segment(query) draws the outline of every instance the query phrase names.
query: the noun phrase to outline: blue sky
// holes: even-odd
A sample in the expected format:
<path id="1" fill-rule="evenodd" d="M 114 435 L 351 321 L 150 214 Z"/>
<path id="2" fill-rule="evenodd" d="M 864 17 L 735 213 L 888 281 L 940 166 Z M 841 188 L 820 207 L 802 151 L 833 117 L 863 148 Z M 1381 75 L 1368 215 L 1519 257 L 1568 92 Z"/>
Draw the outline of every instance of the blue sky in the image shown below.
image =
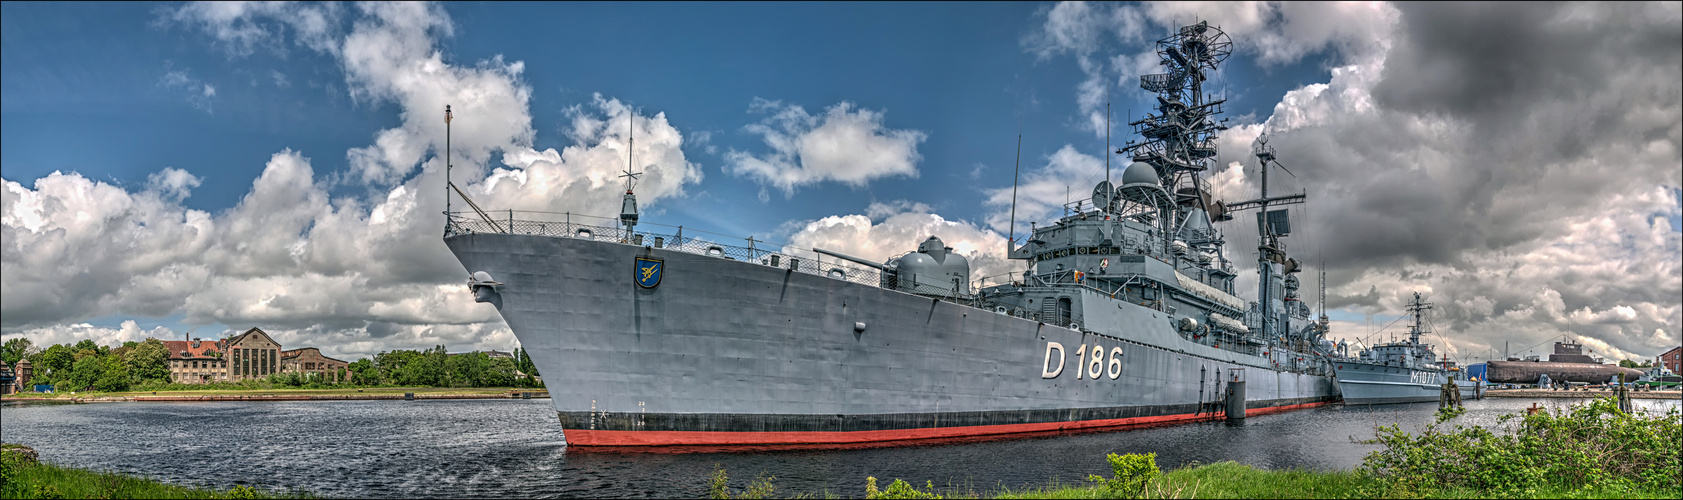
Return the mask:
<path id="1" fill-rule="evenodd" d="M 601 93 L 647 111 L 663 111 L 683 130 L 709 132 L 716 149 L 764 150 L 758 138 L 740 130 L 757 119 L 747 111 L 755 97 L 819 109 L 843 101 L 885 112 L 888 126 L 926 131 L 919 178 L 875 182 L 863 188 L 826 184 L 801 189 L 797 200 L 774 199 L 775 210 L 742 209 L 760 190 L 752 180 L 721 174 L 722 157 L 693 144 L 685 148 L 709 175 L 702 189 L 712 196 L 680 201 L 670 207 L 672 224 L 707 225 L 740 234 L 769 231 L 790 218 L 817 218 L 844 210 L 862 211 L 872 200 L 918 200 L 959 218 L 974 218 L 982 208 L 975 190 L 1009 185 L 1017 131 L 1023 129 L 1025 163 L 1037 163 L 1068 142 L 1097 157 L 1104 140 L 1076 130 L 1072 89 L 1083 76 L 1069 61 L 1039 61 L 1021 42 L 1037 25 L 1034 14 L 1048 6 L 1034 3 L 924 4 L 585 4 L 452 4 L 447 8 L 458 27 L 440 46 L 448 60 L 464 65 L 497 56 L 526 63 L 525 81 L 533 88 L 533 123 L 538 147 L 565 147 L 563 110 Z M 233 59 L 191 28 L 157 22 L 159 4 L 12 3 L 4 6 L 4 146 L 0 153 L 9 180 L 25 181 L 60 169 L 115 183 L 137 184 L 164 167 L 183 168 L 203 178 L 186 206 L 214 212 L 236 204 L 272 152 L 289 147 L 311 157 L 319 171 L 345 168 L 344 150 L 368 144 L 375 132 L 398 124 L 396 103 L 353 103 L 345 94 L 344 75 L 332 58 L 290 46 L 285 54 L 262 51 Z M 1286 90 L 1327 77 L 1327 61 L 1311 55 L 1288 66 L 1260 68 L 1254 58 L 1237 57 L 1228 73 L 1231 117 L 1264 115 Z M 196 106 L 194 92 L 164 82 L 173 70 L 216 88 L 215 96 Z M 1140 93 L 1117 89 L 1114 106 L 1118 122 L 1151 104 Z M 1117 127 L 1115 140 L 1125 139 L 1126 127 Z"/>
<path id="2" fill-rule="evenodd" d="M 810 245 L 823 244 L 874 257 L 911 248 L 915 233 L 939 233 L 980 253 L 1001 251 L 1001 189 L 1009 189 L 1019 129 L 1025 194 L 1055 208 L 1066 185 L 1081 199 L 1102 176 L 1104 137 L 1090 119 L 1109 96 L 1116 123 L 1145 112 L 1153 102 L 1132 83 L 1155 66 L 1149 43 L 1180 23 L 1206 19 L 1233 34 L 1236 51 L 1206 89 L 1227 95 L 1231 129 L 1209 178 L 1229 201 L 1255 193 L 1251 141 L 1266 129 L 1297 177 L 1274 182 L 1311 193 L 1298 245 L 1327 261 L 1333 317 L 1353 331 L 1364 330 L 1367 316 L 1391 318 L 1411 290 L 1428 290 L 1452 305 L 1445 322 L 1468 333 L 1467 349 L 1558 334 L 1571 322 L 1598 324 L 1606 347 L 1637 354 L 1675 340 L 1680 326 L 1677 269 L 1679 201 L 1675 94 L 1654 107 L 1673 122 L 1628 118 L 1605 133 L 1653 138 L 1624 149 L 1648 154 L 1630 158 L 1597 149 L 1556 160 L 1514 151 L 1562 142 L 1559 130 L 1521 130 L 1520 123 L 1576 114 L 1630 111 L 1571 89 L 1539 88 L 1526 110 L 1484 114 L 1447 110 L 1461 76 L 1421 62 L 1444 40 L 1474 31 L 1434 34 L 1419 20 L 1508 15 L 1500 9 L 1446 13 L 1384 4 L 717 3 L 447 4 L 396 14 L 369 5 L 287 4 L 241 10 L 228 5 L 31 3 L 0 3 L 0 175 L 7 183 L 7 293 L 46 286 L 45 299 L 7 299 L 5 336 L 122 338 L 263 326 L 289 343 L 314 343 L 346 356 L 433 343 L 502 348 L 511 338 L 492 312 L 453 317 L 371 312 L 398 308 L 407 294 L 427 294 L 430 309 L 473 309 L 456 292 L 427 291 L 459 281 L 435 238 L 412 240 L 432 253 L 397 264 L 440 268 L 432 274 L 343 269 L 305 262 L 335 247 L 309 228 L 372 223 L 408 191 L 423 204 L 443 190 L 429 164 L 439 147 L 379 149 L 382 134 L 442 142 L 427 125 L 443 119 L 430 103 L 457 102 L 457 143 L 478 130 L 471 120 L 513 120 L 530 128 L 467 141 L 483 151 L 616 151 L 617 131 L 580 134 L 579 118 L 616 120 L 622 105 L 649 131 L 673 133 L 655 168 L 680 180 L 651 184 L 644 221 Z M 527 186 L 517 197 L 491 197 L 494 170 L 536 172 L 492 157 L 456 160 L 459 184 L 478 186 L 486 208 L 552 208 L 613 215 L 612 187 L 594 187 L 576 202 Z M 768 137 L 814 137 L 830 124 L 850 125 L 896 154 L 881 165 L 845 156 L 828 166 L 798 156 L 780 163 Z M 320 206 L 296 217 L 301 237 L 260 220 L 256 182 L 292 163 L 307 165 L 298 201 L 318 193 Z M 361 33 L 390 34 L 415 56 L 387 55 L 393 64 L 420 64 L 434 52 L 449 76 L 430 83 L 350 57 Z M 91 199 L 38 182 L 56 171 L 115 187 L 140 201 L 94 209 L 106 226 L 67 215 Z M 1671 3 L 1604 9 L 1592 22 L 1664 38 L 1678 29 Z M 341 277 L 391 293 L 387 298 L 312 297 L 304 290 Z M 1635 164 L 1627 184 L 1594 183 L 1550 198 L 1579 172 Z M 165 252 L 177 226 L 192 229 L 195 210 L 215 226 L 192 252 Z M 259 236 L 294 246 L 292 264 L 275 264 L 240 245 Z M 462 97 L 504 85 L 527 93 L 473 114 Z M 1624 270 L 1609 275 L 1555 254 L 1566 248 L 1607 255 Z M 383 178 L 353 160 L 356 151 L 383 151 L 401 158 Z M 199 284 L 172 299 L 136 293 L 142 284 L 165 279 Z M 568 163 L 565 172 L 616 172 L 620 167 L 599 158 Z M 1656 268 L 1659 279 L 1596 295 L 1597 283 L 1628 281 Z M 52 250 L 64 271 L 43 271 L 25 255 Z M 405 247 L 359 235 L 351 244 L 377 253 Z M 1228 240 L 1242 266 L 1250 236 L 1236 226 Z M 88 236 L 61 244 L 41 239 L 52 226 Z M 1415 171 L 1435 189 L 1412 189 L 1389 176 Z M 150 244 L 170 255 L 141 260 L 121 253 Z M 1526 60 L 1525 48 L 1496 45 L 1497 60 Z M 1581 39 L 1582 34 L 1530 28 L 1537 39 Z M 1610 41 L 1584 57 L 1610 58 L 1624 50 Z M 307 33 L 299 23 L 326 12 L 325 29 Z M 1022 220 L 1045 220 L 1052 212 L 1043 206 L 1018 213 Z M 1488 277 L 1501 273 L 1524 278 L 1506 287 Z M 788 115 L 811 118 L 806 126 L 783 127 Z M 1584 81 L 1584 87 L 1618 93 L 1605 82 Z M 437 227 L 422 211 L 412 227 Z M 1119 123 L 1112 143 L 1132 137 Z M 1468 136 L 1507 147 L 1476 147 Z M 770 179 L 796 175 L 787 189 Z M 159 181 L 168 168 L 182 184 Z M 274 234 L 239 230 L 267 224 Z M 1571 208 L 1544 215 L 1550 203 Z M 1508 326 L 1522 312 L 1530 323 Z"/>

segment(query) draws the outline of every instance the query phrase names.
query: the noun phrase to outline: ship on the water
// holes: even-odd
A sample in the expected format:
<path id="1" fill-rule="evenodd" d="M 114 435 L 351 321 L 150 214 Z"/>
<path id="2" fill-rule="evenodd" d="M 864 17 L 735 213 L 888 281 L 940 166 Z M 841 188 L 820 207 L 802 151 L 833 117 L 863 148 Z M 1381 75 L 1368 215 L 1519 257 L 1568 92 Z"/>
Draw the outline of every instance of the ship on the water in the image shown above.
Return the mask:
<path id="1" fill-rule="evenodd" d="M 1642 371 L 1611 364 L 1598 363 L 1592 356 L 1583 354 L 1582 345 L 1569 340 L 1554 343 L 1554 353 L 1550 355 L 1548 361 L 1542 361 L 1533 357 L 1526 360 L 1511 358 L 1504 360 L 1492 360 L 1487 362 L 1487 374 L 1492 383 L 1503 383 L 1536 384 L 1540 387 L 1548 387 L 1550 382 L 1617 383 L 1622 375 L 1624 382 L 1634 382 L 1644 377 Z"/>
<path id="2" fill-rule="evenodd" d="M 932 235 L 914 250 L 882 262 L 831 251 L 733 241 L 679 227 L 676 232 L 653 232 L 639 217 L 631 176 L 617 223 L 581 223 L 574 216 L 492 216 L 482 211 L 449 214 L 443 240 L 469 273 L 476 300 L 494 304 L 545 378 L 565 436 L 570 446 L 658 446 L 685 445 L 826 446 L 1084 429 L 1225 418 L 1321 405 L 1338 399 L 1331 366 L 1315 351 L 1326 331 L 1297 297 L 1299 261 L 1289 257 L 1282 239 L 1291 231 L 1288 211 L 1275 208 L 1304 201 L 1303 193 L 1226 204 L 1213 198 L 1203 174 L 1212 164 L 1223 101 L 1206 96 L 1201 84 L 1231 52 L 1231 41 L 1220 29 L 1200 23 L 1180 28 L 1155 44 L 1169 73 L 1141 76 L 1141 87 L 1159 95 L 1156 111 L 1131 125 L 1140 140 L 1114 152 L 1132 160 L 1115 185 L 1106 177 L 1089 198 L 1067 204 L 1062 217 L 1009 244 L 1009 257 L 1023 263 L 1024 271 L 973 282 L 967 259 Z M 1260 231 L 1258 300 L 1249 303 L 1235 295 L 1236 272 L 1216 223 L 1253 208 Z M 1242 404 L 1229 416 L 1229 397 Z"/>
<path id="3" fill-rule="evenodd" d="M 1345 404 L 1381 404 L 1437 401 L 1444 392 L 1444 385 L 1452 381 L 1463 399 L 1473 399 L 1483 395 L 1483 380 L 1474 380 L 1452 360 L 1439 358 L 1430 345 L 1421 342 L 1420 337 L 1429 332 L 1423 324 L 1423 314 L 1434 305 L 1425 301 L 1419 292 L 1415 292 L 1407 310 L 1413 318 L 1407 340 L 1395 342 L 1382 343 L 1361 351 L 1357 356 L 1349 358 L 1334 358 L 1333 364 Z"/>

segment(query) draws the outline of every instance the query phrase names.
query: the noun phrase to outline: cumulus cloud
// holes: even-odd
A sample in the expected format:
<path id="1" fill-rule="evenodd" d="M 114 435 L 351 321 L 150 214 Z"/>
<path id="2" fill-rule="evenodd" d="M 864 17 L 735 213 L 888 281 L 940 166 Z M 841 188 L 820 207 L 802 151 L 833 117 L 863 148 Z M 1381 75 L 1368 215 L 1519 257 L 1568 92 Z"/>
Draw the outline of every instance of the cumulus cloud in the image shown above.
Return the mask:
<path id="1" fill-rule="evenodd" d="M 636 183 L 638 200 L 644 204 L 682 195 L 684 185 L 702 181 L 702 169 L 687 159 L 681 147 L 684 143 L 683 134 L 668 121 L 663 112 L 647 117 L 638 115 L 630 107 L 616 99 L 607 99 L 596 93 L 588 107 L 580 105 L 567 109 L 572 124 L 565 134 L 576 144 L 557 151 L 552 148 L 539 151 L 529 148 L 504 154 L 501 161 L 512 168 L 497 168 L 473 191 L 515 209 L 560 212 L 602 213 L 618 209 L 623 179 L 619 177 L 629 161 L 635 161 L 635 170 L 641 174 Z"/>
<path id="2" fill-rule="evenodd" d="M 829 216 L 817 220 L 795 223 L 784 229 L 790 230 L 789 245 L 784 252 L 817 258 L 806 249 L 818 248 L 880 262 L 916 249 L 919 244 L 931 236 L 936 236 L 955 252 L 966 257 L 970 263 L 972 281 L 990 277 L 990 284 L 1005 280 L 1004 274 L 1023 271 L 1022 264 L 1005 259 L 1005 237 L 993 231 L 967 222 L 948 220 L 930 211 L 930 207 L 923 204 L 901 200 L 892 202 L 871 204 L 864 214 Z"/>
<path id="3" fill-rule="evenodd" d="M 157 24 L 183 24 L 200 30 L 211 36 L 211 40 L 231 57 L 246 57 L 260 48 L 284 53 L 286 33 L 291 32 L 297 44 L 319 51 L 337 51 L 336 36 L 344 10 L 338 3 L 308 4 L 293 2 L 264 2 L 198 2 L 185 4 L 178 9 L 160 11 Z"/>
<path id="4" fill-rule="evenodd" d="M 861 186 L 877 178 L 893 176 L 917 177 L 916 164 L 922 159 L 916 148 L 928 136 L 922 131 L 887 128 L 883 123 L 885 113 L 866 109 L 855 109 L 852 103 L 844 102 L 831 106 L 815 117 L 800 106 L 756 98 L 751 107 L 751 111 L 768 115 L 759 123 L 746 126 L 748 132 L 760 135 L 772 151 L 762 156 L 732 149 L 726 154 L 727 172 L 748 177 L 783 190 L 785 196 L 792 196 L 796 187 L 827 181 L 836 181 L 853 186 Z"/>
<path id="5" fill-rule="evenodd" d="M 1015 218 L 1020 228 L 1030 221 L 1044 222 L 1063 215 L 1063 202 L 1070 199 L 1077 200 L 1090 198 L 1093 186 L 1104 179 L 1105 166 L 1104 159 L 1083 153 L 1067 144 L 1046 158 L 1046 163 L 1025 173 L 1016 189 L 1005 187 L 985 190 L 986 198 L 984 204 L 992 209 L 986 220 L 987 224 L 997 231 L 1010 232 L 1011 209 L 1015 192 Z M 1113 165 L 1112 174 L 1119 177 L 1124 165 Z M 1018 231 L 1019 235 L 1026 234 L 1026 230 Z"/>
<path id="6" fill-rule="evenodd" d="M 353 357 L 393 348 L 422 348 L 444 343 L 455 349 L 507 348 L 515 339 L 490 306 L 475 303 L 461 281 L 466 274 L 438 238 L 443 222 L 443 105 L 452 104 L 455 183 L 488 208 L 599 213 L 617 210 L 631 126 L 635 128 L 635 157 L 644 175 L 638 189 L 645 206 L 682 194 L 685 185 L 701 181 L 701 169 L 682 154 L 683 135 L 662 114 L 640 115 L 616 99 L 595 96 L 589 103 L 568 108 L 571 146 L 538 150 L 532 143 L 530 89 L 521 79 L 522 63 L 495 58 L 467 68 L 448 62 L 434 45 L 454 29 L 444 10 L 430 4 L 360 5 L 351 28 L 312 25 L 320 12 L 290 3 L 238 9 L 189 4 L 168 17 L 204 31 L 236 55 L 281 43 L 290 32 L 305 46 L 333 56 L 344 66 L 349 92 L 358 100 L 392 102 L 402 110 L 403 124 L 374 134 L 372 145 L 350 150 L 351 178 L 319 174 L 306 154 L 288 149 L 275 153 L 235 207 L 216 214 L 184 208 L 181 203 L 202 180 L 186 171 L 169 167 L 152 175 L 138 192 L 64 172 L 36 180 L 32 186 L 6 180 L 3 193 L 4 268 L 1 331 L 49 343 L 61 338 L 129 339 L 168 333 L 86 326 L 76 322 L 109 315 L 182 316 L 186 324 L 222 324 L 236 330 L 259 326 L 287 345 L 315 345 L 332 355 Z M 332 197 L 328 188 L 345 180 L 368 185 L 366 196 Z"/>

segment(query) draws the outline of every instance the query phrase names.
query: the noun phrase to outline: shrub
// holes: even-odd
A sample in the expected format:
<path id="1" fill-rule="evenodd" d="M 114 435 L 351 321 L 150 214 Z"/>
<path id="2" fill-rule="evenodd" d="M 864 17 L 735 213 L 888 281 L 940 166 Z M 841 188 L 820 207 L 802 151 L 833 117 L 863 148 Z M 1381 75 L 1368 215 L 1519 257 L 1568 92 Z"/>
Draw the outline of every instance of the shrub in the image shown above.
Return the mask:
<path id="1" fill-rule="evenodd" d="M 1090 475 L 1088 479 L 1101 485 L 1113 495 L 1123 498 L 1143 498 L 1146 484 L 1159 475 L 1160 471 L 1155 462 L 1155 453 L 1118 455 L 1113 453 L 1106 457 L 1113 470 L 1114 477 L 1108 480 L 1098 475 Z"/>
<path id="2" fill-rule="evenodd" d="M 1527 495 L 1544 490 L 1577 491 L 1597 489 L 1647 489 L 1683 493 L 1683 465 L 1677 443 L 1683 442 L 1683 416 L 1675 408 L 1662 415 L 1621 412 L 1613 399 L 1605 398 L 1555 411 L 1504 415 L 1497 420 L 1505 426 L 1500 434 L 1478 426 L 1455 425 L 1451 430 L 1441 430 L 1439 426 L 1454 416 L 1443 415 L 1417 436 L 1401 431 L 1398 425 L 1380 426 L 1375 439 L 1361 442 L 1385 446 L 1367 456 L 1358 470 L 1381 480 L 1391 490 L 1385 496 L 1409 496 L 1435 490 L 1465 488 L 1501 495 Z"/>
<path id="3" fill-rule="evenodd" d="M 889 485 L 887 489 L 879 490 L 877 486 L 877 481 L 875 477 L 867 477 L 867 499 L 942 499 L 941 495 L 935 493 L 932 481 L 926 481 L 926 491 L 920 491 L 914 486 L 900 479 L 896 479 Z"/>

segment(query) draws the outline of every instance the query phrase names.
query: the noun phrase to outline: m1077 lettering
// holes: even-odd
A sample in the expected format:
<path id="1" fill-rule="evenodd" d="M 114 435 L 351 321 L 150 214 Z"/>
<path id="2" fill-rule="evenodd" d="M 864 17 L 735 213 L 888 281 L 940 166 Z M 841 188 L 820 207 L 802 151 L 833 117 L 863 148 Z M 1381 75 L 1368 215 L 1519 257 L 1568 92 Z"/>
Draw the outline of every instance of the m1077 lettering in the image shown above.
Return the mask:
<path id="1" fill-rule="evenodd" d="M 1123 351 L 1120 347 L 1113 347 L 1107 352 L 1102 346 L 1082 344 L 1075 349 L 1076 367 L 1076 376 L 1078 380 L 1089 378 L 1096 380 L 1105 377 L 1114 380 L 1121 376 Z M 1063 373 L 1067 359 L 1064 346 L 1057 342 L 1047 342 L 1042 375 L 1044 379 L 1057 378 Z M 1053 352 L 1057 352 L 1055 362 Z"/>

